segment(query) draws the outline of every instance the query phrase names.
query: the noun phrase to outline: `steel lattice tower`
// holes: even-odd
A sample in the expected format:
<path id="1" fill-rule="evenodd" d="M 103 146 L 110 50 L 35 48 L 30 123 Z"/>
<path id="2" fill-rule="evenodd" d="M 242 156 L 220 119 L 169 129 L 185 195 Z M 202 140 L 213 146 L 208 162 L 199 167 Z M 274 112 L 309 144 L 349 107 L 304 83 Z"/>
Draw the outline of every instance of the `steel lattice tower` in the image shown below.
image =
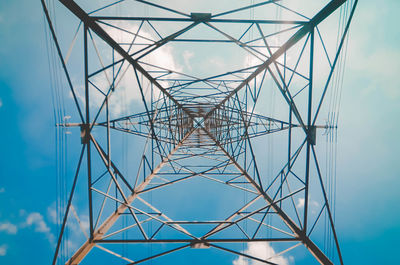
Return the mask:
<path id="1" fill-rule="evenodd" d="M 278 244 L 279 256 L 301 245 L 321 264 L 334 264 L 333 256 L 343 264 L 332 211 L 324 184 L 324 179 L 317 153 L 317 131 L 336 129 L 333 124 L 324 124 L 320 114 L 344 46 L 357 1 L 332 0 L 308 18 L 274 1 L 266 1 L 220 13 L 186 13 L 145 0 L 109 2 L 91 13 L 88 2 L 79 6 L 74 0 L 59 0 L 60 6 L 78 19 L 83 32 L 81 57 L 78 56 L 84 73 L 80 94 L 70 71 L 46 4 L 42 0 L 43 8 L 66 78 L 66 84 L 77 108 L 76 122 L 61 124 L 71 130 L 80 129 L 81 150 L 70 195 L 62 224 L 53 264 L 61 259 L 60 246 L 69 222 L 73 222 L 72 206 L 76 189 L 83 189 L 78 183 L 78 176 L 83 175 L 87 184 L 88 218 L 89 227 L 86 240 L 65 260 L 66 264 L 80 264 L 96 247 L 121 258 L 129 264 L 137 264 L 158 258 L 171 253 L 198 249 L 219 250 L 267 264 L 276 264 L 273 259 L 263 259 L 241 251 L 242 243 L 263 242 Z M 199 67 L 212 75 L 205 77 L 195 70 L 188 74 L 178 67 L 173 69 L 158 65 L 160 49 L 169 45 L 188 45 L 195 49 L 209 45 L 204 54 L 212 51 L 213 47 L 227 45 L 225 59 L 242 54 L 251 57 L 254 62 L 242 67 L 217 71 L 212 63 Z M 344 5 L 348 10 L 333 53 L 325 45 L 319 27 L 333 14 L 344 11 Z M 292 20 L 275 19 L 235 18 L 240 12 L 274 7 L 300 17 Z M 105 11 L 128 2 L 134 6 L 139 4 L 160 11 L 160 16 L 110 15 Z M 282 167 L 271 175 L 262 159 L 267 154 L 265 141 L 276 134 L 281 155 L 276 157 Z M 126 113 L 113 111 L 121 102 L 112 102 L 121 87 L 132 89 L 136 102 L 142 102 L 141 106 L 135 105 Z M 115 139 L 121 139 L 121 135 L 129 135 L 135 139 L 133 156 L 129 157 L 128 170 L 121 169 L 123 157 L 118 154 Z M 327 253 L 320 247 L 321 239 L 313 237 L 324 215 L 334 242 L 334 253 Z M 281 99 L 281 108 L 275 116 L 267 115 L 263 108 L 272 103 L 266 93 L 268 82 Z M 111 246 L 128 244 L 138 250 L 122 256 Z M 311 197 L 318 201 L 316 213 L 311 213 Z M 326 60 L 325 75 L 318 73 L 323 67 L 318 65 L 319 60 Z M 123 11 L 130 14 L 136 13 L 124 7 Z M 237 54 L 231 54 L 232 48 L 238 49 Z M 151 245 L 151 254 L 144 249 Z"/>

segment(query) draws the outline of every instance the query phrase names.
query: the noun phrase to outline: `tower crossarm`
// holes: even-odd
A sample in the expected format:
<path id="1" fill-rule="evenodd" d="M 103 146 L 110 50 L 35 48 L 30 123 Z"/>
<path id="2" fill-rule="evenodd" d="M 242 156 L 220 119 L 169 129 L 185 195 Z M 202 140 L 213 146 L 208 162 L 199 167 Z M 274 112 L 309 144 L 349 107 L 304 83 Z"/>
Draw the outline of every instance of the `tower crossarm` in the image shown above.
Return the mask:
<path id="1" fill-rule="evenodd" d="M 251 138 L 262 136 L 268 134 L 277 132 L 300 126 L 296 124 L 291 124 L 287 122 L 252 112 L 243 110 L 239 110 L 235 108 L 224 106 L 222 109 L 217 111 L 203 123 L 204 128 L 208 130 L 221 144 L 234 143 L 242 140 L 246 137 Z"/>
<path id="2" fill-rule="evenodd" d="M 289 129 L 291 127 L 299 127 L 299 125 L 293 124 L 277 119 L 254 113 L 244 111 L 240 111 L 230 108 L 220 113 L 216 113 L 203 124 L 199 125 L 207 129 L 221 142 L 235 142 L 239 141 L 245 136 L 243 130 L 247 130 L 246 137 L 252 138 Z M 179 139 L 197 124 L 184 112 L 175 111 L 171 113 L 164 108 L 161 108 L 156 111 L 149 111 L 150 116 L 145 112 L 132 115 L 121 118 L 110 120 L 109 125 L 111 129 L 140 136 L 147 138 L 151 129 L 151 124 L 147 116 L 153 117 L 153 125 L 159 140 L 166 142 L 172 142 L 171 138 L 168 133 L 177 134 Z M 109 122 L 100 122 L 95 125 L 107 127 Z M 243 122 L 241 115 L 243 115 L 245 122 Z M 192 113 L 193 117 L 198 114 Z M 190 108 L 186 108 L 190 111 Z"/>
<path id="3" fill-rule="evenodd" d="M 108 121 L 98 123 L 97 126 L 109 127 L 115 130 L 148 138 L 149 136 L 153 136 L 151 133 L 151 126 L 153 126 L 154 132 L 158 140 L 168 143 L 175 143 L 176 139 L 180 140 L 185 136 L 187 132 L 193 128 L 193 120 L 183 111 L 175 106 L 172 106 L 160 108 L 152 111 L 139 113 Z"/>

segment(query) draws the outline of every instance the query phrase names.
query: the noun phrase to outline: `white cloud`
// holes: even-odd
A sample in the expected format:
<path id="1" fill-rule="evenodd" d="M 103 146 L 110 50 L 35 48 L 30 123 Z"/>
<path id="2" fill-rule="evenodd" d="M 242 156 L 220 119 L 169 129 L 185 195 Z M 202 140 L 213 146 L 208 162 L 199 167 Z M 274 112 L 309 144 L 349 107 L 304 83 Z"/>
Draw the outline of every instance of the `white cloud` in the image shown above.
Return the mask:
<path id="1" fill-rule="evenodd" d="M 75 242 L 70 239 L 69 238 L 66 242 L 66 243 L 68 247 L 68 249 L 73 250 L 79 249 L 77 248 L 81 245 L 79 243 Z"/>
<path id="2" fill-rule="evenodd" d="M 0 109 L 3 105 L 3 103 L 1 97 L 0 100 Z"/>
<path id="3" fill-rule="evenodd" d="M 247 248 L 243 253 L 264 260 L 281 265 L 288 265 L 289 263 L 288 259 L 282 256 L 279 256 L 268 242 L 250 242 L 252 243 L 248 243 Z M 246 258 L 242 256 L 239 256 L 238 258 L 233 261 L 233 265 L 257 265 L 266 264 L 255 260 L 251 260 Z"/>
<path id="4" fill-rule="evenodd" d="M 47 208 L 47 214 L 53 224 L 57 224 L 58 222 L 57 217 L 57 213 L 55 207 L 55 203 L 52 204 L 52 205 Z"/>
<path id="5" fill-rule="evenodd" d="M 0 256 L 5 256 L 7 253 L 8 246 L 5 244 L 1 245 L 0 246 Z"/>
<path id="6" fill-rule="evenodd" d="M 43 233 L 51 244 L 54 244 L 55 240 L 55 236 L 51 233 L 50 229 L 44 220 L 43 216 L 39 213 L 37 212 L 33 212 L 28 215 L 24 224 L 23 223 L 23 227 L 34 227 L 36 232 Z"/>
<path id="7" fill-rule="evenodd" d="M 207 64 L 212 65 L 214 68 L 216 73 L 223 72 L 221 73 L 226 72 L 227 68 L 227 64 L 225 59 L 222 57 L 213 57 L 208 60 Z"/>
<path id="8" fill-rule="evenodd" d="M 129 110 L 133 103 L 138 101 L 141 102 L 142 98 L 139 90 L 133 69 L 128 63 L 125 63 L 117 80 L 116 87 L 110 98 L 110 103 L 111 115 L 119 116 L 121 114 Z M 175 71 L 182 72 L 183 67 L 178 64 L 173 56 L 174 50 L 171 46 L 164 45 L 142 58 L 141 58 L 139 62 L 147 63 L 170 70 Z M 114 28 L 105 27 L 108 34 L 119 42 L 122 43 L 130 43 L 132 40 L 132 35 L 124 33 Z M 110 80 L 112 79 L 112 70 L 106 71 L 109 78 L 106 78 L 105 74 L 100 74 L 92 80 L 98 87 L 104 91 L 108 90 Z M 145 78 L 141 78 L 140 72 L 138 72 L 144 94 L 146 99 L 150 101 L 150 82 Z M 113 24 L 130 32 L 137 32 L 139 26 L 124 22 L 123 22 Z M 99 107 L 104 100 L 104 96 L 99 93 L 92 93 L 91 98 L 92 106 Z M 145 38 L 150 39 L 156 39 L 149 33 L 142 29 L 138 34 Z M 82 86 L 77 86 L 81 92 L 78 96 L 84 102 L 83 91 L 84 91 Z M 137 42 L 149 44 L 152 43 L 145 39 L 141 39 Z M 100 54 L 107 54 L 102 52 L 102 48 L 99 47 Z M 186 58 L 190 60 L 190 54 L 186 54 Z M 165 87 L 165 83 L 161 82 L 159 83 Z M 158 95 L 155 90 L 155 98 Z M 136 50 L 132 50 L 129 52 L 138 51 Z M 148 66 L 141 65 L 145 68 Z M 106 58 L 102 58 L 103 62 Z M 120 79 L 122 75 L 124 77 Z"/>
<path id="9" fill-rule="evenodd" d="M 50 231 L 50 229 L 45 222 L 42 215 L 39 213 L 35 212 L 30 214 L 29 214 L 26 220 L 26 226 L 34 226 L 36 232 L 41 232 L 45 233 Z"/>
<path id="10" fill-rule="evenodd" d="M 310 199 L 309 200 L 309 208 L 311 211 L 311 213 L 315 214 L 317 213 L 317 209 L 321 206 L 320 205 L 317 201 Z M 304 208 L 305 203 L 305 199 L 303 198 L 298 198 L 296 206 L 299 210 L 300 209 Z"/>
<path id="11" fill-rule="evenodd" d="M 256 66 L 261 64 L 265 61 L 262 61 L 256 57 L 252 55 L 249 55 L 244 58 L 243 67 L 246 68 Z"/>
<path id="12" fill-rule="evenodd" d="M 3 231 L 9 234 L 16 234 L 18 230 L 16 225 L 13 224 L 8 222 L 4 222 L 6 223 L 0 223 L 0 232 Z"/>
<path id="13" fill-rule="evenodd" d="M 373 95 L 374 101 L 387 99 L 397 101 L 400 97 L 400 81 L 398 77 L 398 69 L 400 69 L 400 53 L 397 41 L 389 41 L 386 38 L 390 36 L 385 30 L 386 23 L 390 21 L 381 18 L 390 17 L 390 4 L 383 8 L 376 9 L 373 3 L 369 3 L 364 6 L 365 10 L 373 10 L 373 12 L 356 12 L 357 16 L 352 23 L 350 33 L 348 52 L 349 63 L 345 66 L 349 73 L 345 76 L 349 76 L 349 80 L 353 80 L 358 84 L 362 84 L 351 89 L 364 96 L 368 96 Z M 381 25 L 377 30 L 377 34 L 371 34 L 371 28 L 375 28 L 377 24 Z M 386 97 L 377 99 L 375 96 L 377 93 Z M 380 45 L 375 45 L 378 38 Z M 359 101 L 365 103 L 361 98 Z"/>
<path id="14" fill-rule="evenodd" d="M 354 69 L 368 78 L 369 82 L 369 87 L 365 88 L 367 92 L 376 90 L 381 91 L 389 98 L 394 99 L 398 99 L 400 96 L 400 92 L 399 88 L 400 82 L 397 77 L 398 73 L 398 69 L 400 69 L 400 51 L 391 48 L 385 47 L 368 51 L 370 52 L 365 52 L 366 56 L 359 56 L 360 60 L 357 64 L 349 65 Z"/>
<path id="15" fill-rule="evenodd" d="M 298 198 L 296 206 L 298 207 L 296 208 L 303 208 L 305 204 L 305 199 L 303 198 Z M 310 199 L 309 200 L 309 205 L 312 207 L 318 207 L 320 205 L 317 201 Z"/>
<path id="16" fill-rule="evenodd" d="M 79 224 L 78 221 L 77 222 L 76 218 L 72 217 L 73 220 L 72 221 L 68 223 L 68 226 L 75 235 L 81 235 L 89 232 L 89 225 L 90 227 L 89 221 L 89 217 L 85 215 L 80 215 L 79 218 Z"/>
<path id="17" fill-rule="evenodd" d="M 1 188 L 0 189 L 0 194 L 5 192 L 5 188 L 3 187 Z M 0 102 L 0 106 L 1 108 L 1 104 Z M 0 101 L 1 103 L 1 99 Z"/>
<path id="18" fill-rule="evenodd" d="M 192 69 L 190 62 L 190 59 L 194 57 L 195 54 L 193 52 L 186 50 L 185 50 L 182 55 L 184 60 L 185 65 L 190 72 Z"/>
<path id="19" fill-rule="evenodd" d="M 81 245 L 79 240 L 84 234 L 85 238 L 89 232 L 89 228 L 90 224 L 88 215 L 78 213 L 75 207 L 72 207 L 69 214 L 69 220 L 67 224 L 71 238 L 67 239 L 66 243 L 69 249 L 76 249 Z M 47 209 L 47 218 L 52 224 L 61 225 L 63 220 L 57 220 L 56 204 L 54 201 Z M 48 233 L 47 236 L 50 242 L 55 242 L 55 238 L 53 234 Z M 75 214 L 79 217 L 79 223 L 77 219 L 76 220 Z"/>
<path id="20" fill-rule="evenodd" d="M 89 217 L 85 216 L 83 216 L 83 218 L 81 220 L 81 226 L 84 232 L 85 231 L 89 231 L 90 224 L 89 221 Z"/>
<path id="21" fill-rule="evenodd" d="M 305 203 L 305 199 L 303 198 L 298 198 L 298 203 L 296 204 L 297 208 L 303 208 Z"/>
<path id="22" fill-rule="evenodd" d="M 73 219 L 76 220 L 69 223 L 69 226 L 74 233 L 78 235 L 84 234 L 86 236 L 89 231 L 89 227 L 90 225 L 89 220 L 89 216 L 87 215 L 78 213 L 75 207 L 71 206 L 71 211 L 74 217 Z"/>

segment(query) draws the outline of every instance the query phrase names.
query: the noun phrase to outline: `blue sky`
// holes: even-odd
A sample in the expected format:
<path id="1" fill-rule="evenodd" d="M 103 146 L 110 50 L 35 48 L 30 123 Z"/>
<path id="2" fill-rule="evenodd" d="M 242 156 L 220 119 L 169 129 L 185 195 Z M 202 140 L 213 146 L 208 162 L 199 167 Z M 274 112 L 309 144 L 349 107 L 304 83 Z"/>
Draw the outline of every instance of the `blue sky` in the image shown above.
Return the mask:
<path id="1" fill-rule="evenodd" d="M 391 0 L 384 1 L 377 7 L 376 1 L 365 0 L 360 2 L 352 25 L 342 99 L 339 135 L 337 205 L 337 226 L 344 258 L 346 264 L 395 264 L 398 247 L 397 239 L 400 235 L 400 214 L 398 210 L 400 199 L 399 186 L 400 160 L 398 156 L 400 125 L 397 121 L 400 114 L 400 83 L 397 75 L 400 70 L 400 31 L 397 27 L 397 18 L 400 7 L 399 1 Z M 0 264 L 26 264 L 27 258 L 34 264 L 49 264 L 53 253 L 56 229 L 51 212 L 56 197 L 54 127 L 49 81 L 43 14 L 39 1 L 16 1 L 0 2 L 0 116 L 2 120 L 0 163 Z"/>

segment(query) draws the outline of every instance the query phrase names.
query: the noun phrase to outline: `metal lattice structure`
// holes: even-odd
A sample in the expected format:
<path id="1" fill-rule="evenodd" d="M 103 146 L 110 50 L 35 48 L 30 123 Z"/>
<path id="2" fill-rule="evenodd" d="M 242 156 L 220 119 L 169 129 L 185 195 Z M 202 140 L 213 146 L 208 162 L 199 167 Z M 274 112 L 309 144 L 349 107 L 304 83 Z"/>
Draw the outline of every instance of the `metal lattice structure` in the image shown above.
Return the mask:
<path id="1" fill-rule="evenodd" d="M 334 259 L 343 264 L 332 211 L 317 153 L 317 132 L 334 130 L 334 124 L 324 124 L 323 105 L 343 49 L 357 1 L 331 0 L 309 18 L 276 1 L 264 1 L 218 13 L 187 13 L 148 1 L 116 1 L 93 7 L 86 3 L 80 5 L 72 0 L 59 0 L 59 6 L 74 16 L 83 32 L 81 64 L 84 75 L 80 93 L 68 69 L 65 57 L 46 5 L 42 0 L 43 7 L 71 94 L 77 109 L 76 122 L 61 124 L 71 130 L 79 129 L 82 147 L 70 196 L 65 211 L 53 263 L 82 264 L 96 247 L 132 265 L 159 258 L 175 252 L 217 249 L 265 264 L 276 264 L 274 257 L 261 258 L 242 251 L 243 243 L 260 242 L 277 245 L 278 256 L 301 246 L 321 264 L 334 264 Z M 217 52 L 230 63 L 231 57 L 240 56 L 250 59 L 250 63 L 240 67 L 232 63 L 229 69 L 221 70 L 212 61 L 187 73 L 182 69 L 161 65 L 162 58 L 171 59 L 160 51 L 170 45 L 185 45 L 200 53 L 202 47 L 206 47 L 201 56 Z M 60 248 L 69 222 L 74 222 L 71 211 L 80 173 L 87 178 L 88 224 L 87 238 L 67 258 L 60 254 Z M 330 16 L 346 12 L 336 46 L 331 49 L 324 42 L 321 27 Z M 128 156 L 128 170 L 121 169 L 123 157 L 117 154 L 115 142 L 122 134 L 134 138 L 132 157 Z M 281 167 L 271 174 L 263 158 L 268 155 L 264 144 L 272 135 L 281 149 L 275 160 Z M 293 19 L 264 19 L 235 15 L 260 9 L 264 12 L 273 8 L 292 14 Z M 320 246 L 318 227 L 323 217 L 333 241 L 334 251 L 327 253 Z M 117 95 L 122 88 L 129 89 L 135 103 L 128 110 L 117 111 L 125 95 Z M 159 11 L 158 16 L 130 16 L 139 5 Z M 117 254 L 118 246 L 132 245 L 138 251 L 130 251 L 125 255 Z M 265 109 L 272 104 L 281 106 L 275 116 L 266 113 Z M 273 102 L 265 91 L 274 90 L 281 99 L 280 103 Z M 318 208 L 311 214 L 310 196 L 317 201 Z M 107 11 L 124 4 L 134 7 L 123 6 L 115 16 Z M 318 66 L 318 62 L 323 60 L 327 67 Z M 327 74 L 318 74 L 322 67 Z M 146 252 L 151 245 L 151 253 Z"/>

